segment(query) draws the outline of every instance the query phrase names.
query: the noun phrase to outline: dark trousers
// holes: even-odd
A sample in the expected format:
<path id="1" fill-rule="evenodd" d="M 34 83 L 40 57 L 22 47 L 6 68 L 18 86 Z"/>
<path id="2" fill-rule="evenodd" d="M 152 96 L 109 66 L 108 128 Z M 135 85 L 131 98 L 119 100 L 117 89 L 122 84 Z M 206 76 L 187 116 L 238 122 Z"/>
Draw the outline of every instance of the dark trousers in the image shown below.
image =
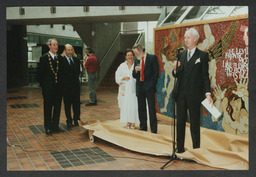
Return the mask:
<path id="1" fill-rule="evenodd" d="M 143 130 L 147 131 L 147 115 L 146 102 L 146 98 L 148 102 L 149 116 L 151 132 L 153 133 L 157 133 L 157 122 L 155 106 L 155 95 L 153 91 L 151 92 L 144 92 L 146 91 L 142 88 L 141 87 L 139 95 L 137 96 L 138 100 L 138 106 L 140 125 L 140 129 Z"/>
<path id="2" fill-rule="evenodd" d="M 180 94 L 177 99 L 177 146 L 179 151 L 184 151 L 185 133 L 187 114 L 187 110 L 189 111 L 190 125 L 190 130 L 193 144 L 193 148 L 200 148 L 200 101 L 196 101 L 190 98 L 192 97 L 189 96 L 184 94 Z"/>
<path id="3" fill-rule="evenodd" d="M 73 110 L 73 118 L 74 122 L 78 122 L 76 121 L 80 120 L 80 93 L 76 93 L 72 92 L 74 93 L 64 94 L 63 100 L 64 99 L 65 114 L 67 119 L 66 122 L 67 124 L 71 124 L 72 123 L 71 108 L 72 106 Z"/>
<path id="4" fill-rule="evenodd" d="M 89 92 L 90 102 L 93 103 L 97 103 L 96 93 L 95 88 L 95 82 L 97 78 L 97 72 L 93 72 L 95 73 L 89 73 L 88 76 L 88 80 Z"/>
<path id="5" fill-rule="evenodd" d="M 60 116 L 61 106 L 62 96 L 60 91 L 54 90 L 54 91 L 46 93 L 43 93 L 44 112 L 44 125 L 45 129 L 54 129 L 58 127 L 59 125 Z"/>

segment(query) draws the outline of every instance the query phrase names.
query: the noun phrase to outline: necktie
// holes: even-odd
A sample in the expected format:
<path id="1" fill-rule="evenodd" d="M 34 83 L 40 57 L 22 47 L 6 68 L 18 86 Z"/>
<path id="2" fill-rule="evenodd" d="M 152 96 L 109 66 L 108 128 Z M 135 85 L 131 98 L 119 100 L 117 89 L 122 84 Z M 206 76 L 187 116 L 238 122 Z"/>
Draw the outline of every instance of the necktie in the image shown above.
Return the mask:
<path id="1" fill-rule="evenodd" d="M 191 51 L 189 51 L 188 54 L 187 61 L 189 61 L 191 57 Z"/>
<path id="2" fill-rule="evenodd" d="M 141 81 L 144 81 L 144 55 L 142 58 L 141 71 Z"/>
<path id="3" fill-rule="evenodd" d="M 73 61 L 70 57 L 69 60 L 70 65 L 74 64 L 73 63 Z"/>

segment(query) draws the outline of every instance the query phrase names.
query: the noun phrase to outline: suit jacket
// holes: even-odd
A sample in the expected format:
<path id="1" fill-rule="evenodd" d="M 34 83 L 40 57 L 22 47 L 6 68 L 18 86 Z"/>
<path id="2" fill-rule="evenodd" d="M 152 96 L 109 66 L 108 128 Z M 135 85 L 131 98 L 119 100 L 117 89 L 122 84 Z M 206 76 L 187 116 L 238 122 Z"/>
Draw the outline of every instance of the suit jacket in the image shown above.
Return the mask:
<path id="1" fill-rule="evenodd" d="M 57 83 L 55 83 L 55 75 L 51 69 L 50 67 L 50 63 L 51 62 L 54 69 L 56 72 L 56 66 L 57 66 L 56 62 L 53 61 L 53 59 L 49 53 L 47 53 L 40 57 L 40 60 L 38 66 L 38 77 L 39 83 L 42 88 L 43 94 L 45 93 L 46 94 L 51 92 L 55 92 L 54 91 L 55 88 L 60 86 L 60 74 L 58 70 L 57 77 Z M 57 56 L 58 60 L 60 60 L 60 56 Z M 50 58 L 50 62 L 49 59 L 49 57 Z"/>
<path id="2" fill-rule="evenodd" d="M 74 57 L 72 57 L 74 62 L 74 64 L 70 65 L 66 57 L 64 55 L 60 60 L 60 67 L 61 79 L 61 83 L 63 90 L 63 94 L 67 95 L 68 94 L 76 93 L 80 94 L 80 82 L 79 78 L 80 70 L 80 61 L 78 58 Z"/>
<path id="3" fill-rule="evenodd" d="M 148 54 L 146 56 L 146 62 L 144 68 L 144 82 L 141 82 L 140 79 L 140 72 L 137 72 L 136 74 L 135 68 L 139 63 L 140 65 L 140 60 L 136 59 L 135 60 L 133 72 L 133 76 L 136 80 L 136 95 L 138 96 L 141 88 L 143 83 L 144 90 L 147 92 L 152 92 L 153 94 L 156 90 L 156 86 L 159 73 L 159 67 L 156 55 Z"/>
<path id="4" fill-rule="evenodd" d="M 209 68 L 208 63 L 209 60 L 208 53 L 200 50 L 196 48 L 195 53 L 187 64 L 187 77 L 185 85 L 186 85 L 185 88 L 180 88 L 181 86 L 181 79 L 183 75 L 184 71 L 184 68 L 187 61 L 187 51 L 182 52 L 178 57 L 178 61 L 182 62 L 181 63 L 180 67 L 178 67 L 177 72 L 175 75 L 173 71 L 173 77 L 177 77 L 177 81 L 176 86 L 174 90 L 174 94 L 175 94 L 179 95 L 182 89 L 185 90 L 186 94 L 192 99 L 196 101 L 202 101 L 205 97 L 205 93 L 210 92 L 210 83 L 208 69 Z M 182 84 L 184 87 L 184 83 Z M 184 78 L 183 81 L 184 82 Z"/>

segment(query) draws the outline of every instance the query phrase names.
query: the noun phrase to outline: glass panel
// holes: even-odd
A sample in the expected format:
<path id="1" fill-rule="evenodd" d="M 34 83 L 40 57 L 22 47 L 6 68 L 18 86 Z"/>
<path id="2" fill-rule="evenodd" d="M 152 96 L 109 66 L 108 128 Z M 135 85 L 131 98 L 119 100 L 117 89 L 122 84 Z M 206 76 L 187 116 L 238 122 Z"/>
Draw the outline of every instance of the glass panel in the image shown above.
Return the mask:
<path id="1" fill-rule="evenodd" d="M 165 24 L 168 23 L 168 25 L 173 24 L 175 23 L 186 10 L 189 6 L 178 6 L 174 11 L 168 18 L 165 22 Z"/>
<path id="2" fill-rule="evenodd" d="M 232 6 L 212 6 L 204 16 L 202 19 L 205 20 L 205 19 L 209 19 L 218 18 L 225 17 L 225 14 L 232 9 Z"/>
<path id="3" fill-rule="evenodd" d="M 230 16 L 238 15 L 243 14 L 248 14 L 248 6 L 237 6 L 231 14 Z"/>
<path id="4" fill-rule="evenodd" d="M 196 21 L 196 19 L 200 18 L 206 10 L 208 7 L 209 6 L 194 6 L 191 11 L 190 11 L 182 22 L 183 23 L 191 21 Z"/>
<path id="5" fill-rule="evenodd" d="M 176 6 L 167 6 L 167 14 L 171 12 Z"/>
<path id="6" fill-rule="evenodd" d="M 145 31 L 145 47 L 147 52 L 149 53 L 153 53 L 153 28 L 155 28 L 157 24 L 157 21 L 149 21 L 147 22 L 138 22 L 138 29 L 144 29 Z"/>

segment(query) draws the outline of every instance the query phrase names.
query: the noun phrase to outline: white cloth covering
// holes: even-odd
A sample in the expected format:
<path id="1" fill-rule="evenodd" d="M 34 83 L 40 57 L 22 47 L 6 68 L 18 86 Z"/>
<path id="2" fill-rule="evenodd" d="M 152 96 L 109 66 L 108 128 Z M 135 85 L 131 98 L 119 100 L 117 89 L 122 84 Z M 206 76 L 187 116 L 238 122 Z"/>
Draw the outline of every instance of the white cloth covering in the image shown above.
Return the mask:
<path id="1" fill-rule="evenodd" d="M 120 110 L 120 122 L 123 123 L 128 123 L 126 122 L 135 123 L 139 123 L 138 112 L 138 104 L 136 94 L 136 81 L 132 76 L 133 69 L 134 67 L 134 63 L 130 69 L 128 67 L 127 61 L 124 62 L 118 67 L 115 74 L 115 80 L 116 82 L 119 86 L 118 97 L 117 97 Z M 126 76 L 130 77 L 130 80 L 126 81 L 121 79 Z"/>

